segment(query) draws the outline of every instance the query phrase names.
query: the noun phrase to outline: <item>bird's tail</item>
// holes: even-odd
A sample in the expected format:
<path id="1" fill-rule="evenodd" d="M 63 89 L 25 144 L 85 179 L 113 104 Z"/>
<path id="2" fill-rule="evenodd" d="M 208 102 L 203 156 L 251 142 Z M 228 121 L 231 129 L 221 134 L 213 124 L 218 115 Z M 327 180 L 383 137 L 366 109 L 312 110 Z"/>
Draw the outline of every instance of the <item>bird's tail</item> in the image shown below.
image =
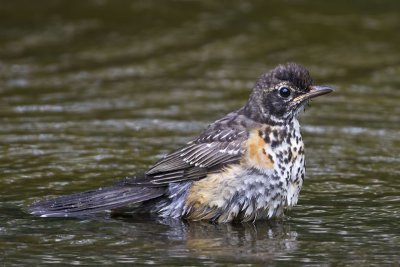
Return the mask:
<path id="1" fill-rule="evenodd" d="M 56 198 L 37 202 L 29 207 L 29 212 L 34 215 L 44 217 L 78 217 L 102 211 L 119 208 L 130 204 L 137 203 L 156 198 L 161 196 L 165 193 L 165 189 L 161 187 L 142 187 L 123 185 L 117 185 L 112 187 L 100 188 L 95 190 L 63 196 Z"/>

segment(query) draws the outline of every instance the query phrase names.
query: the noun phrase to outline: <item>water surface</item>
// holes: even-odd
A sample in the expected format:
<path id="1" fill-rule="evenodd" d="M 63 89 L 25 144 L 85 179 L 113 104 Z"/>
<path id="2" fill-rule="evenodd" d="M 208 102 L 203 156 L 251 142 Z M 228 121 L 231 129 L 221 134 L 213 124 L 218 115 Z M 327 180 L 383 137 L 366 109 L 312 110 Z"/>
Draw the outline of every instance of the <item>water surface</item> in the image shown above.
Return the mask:
<path id="1" fill-rule="evenodd" d="M 263 1 L 220 3 L 213 1 L 43 1 L 19 1 L 0 1 L 0 251 L 0 261 L 3 265 L 74 264 L 115 264 L 120 263 L 195 266 L 222 266 L 234 263 L 246 265 L 356 265 L 395 266 L 400 264 L 400 187 L 399 183 L 400 121 L 400 36 L 398 32 L 400 3 L 396 1 L 336 1 L 331 3 L 310 1 Z M 283 220 L 251 224 L 215 225 L 201 222 L 187 223 L 177 220 L 162 220 L 152 217 L 116 218 L 100 217 L 84 219 L 46 219 L 33 217 L 24 212 L 27 205 L 46 196 L 55 196 L 108 185 L 122 177 L 141 171 L 167 153 L 195 137 L 208 123 L 243 105 L 256 78 L 265 71 L 287 61 L 300 62 L 308 67 L 317 82 L 336 86 L 336 92 L 315 100 L 302 116 L 303 135 L 306 144 L 307 176 L 298 206 L 288 212 Z"/>

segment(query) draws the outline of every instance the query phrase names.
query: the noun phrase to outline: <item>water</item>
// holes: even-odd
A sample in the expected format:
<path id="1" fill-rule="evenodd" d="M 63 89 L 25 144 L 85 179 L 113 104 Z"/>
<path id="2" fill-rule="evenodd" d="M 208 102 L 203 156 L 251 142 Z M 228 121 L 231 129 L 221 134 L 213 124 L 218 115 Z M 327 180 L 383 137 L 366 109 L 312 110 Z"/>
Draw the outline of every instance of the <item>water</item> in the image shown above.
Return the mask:
<path id="1" fill-rule="evenodd" d="M 400 109 L 400 66 L 399 3 L 395 1 L 338 1 L 332 2 L 298 1 L 288 2 L 272 1 L 232 2 L 228 5 L 211 1 L 58 1 L 0 1 L 0 261 L 3 266 L 50 264 L 115 264 L 120 263 L 194 266 L 255 265 L 352 265 L 398 266 L 400 262 L 400 199 L 399 195 Z M 307 177 L 298 205 L 282 220 L 252 224 L 214 225 L 202 222 L 162 221 L 156 218 L 137 218 L 43 219 L 30 216 L 24 211 L 27 205 L 46 196 L 65 194 L 108 185 L 120 178 L 144 169 L 167 153 L 193 138 L 210 122 L 243 104 L 256 77 L 273 66 L 288 61 L 300 62 L 308 67 L 317 82 L 336 86 L 336 92 L 315 100 L 302 116 L 303 134 L 306 143 Z"/>

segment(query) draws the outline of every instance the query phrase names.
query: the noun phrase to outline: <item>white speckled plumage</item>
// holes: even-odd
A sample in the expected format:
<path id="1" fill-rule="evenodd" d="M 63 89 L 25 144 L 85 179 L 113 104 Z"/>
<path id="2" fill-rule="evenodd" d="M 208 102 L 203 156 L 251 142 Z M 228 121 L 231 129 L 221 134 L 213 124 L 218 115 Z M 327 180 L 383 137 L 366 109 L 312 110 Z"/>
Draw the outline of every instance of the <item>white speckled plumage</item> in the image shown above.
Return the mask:
<path id="1" fill-rule="evenodd" d="M 282 215 L 284 207 L 290 207 L 296 204 L 302 186 L 305 169 L 304 164 L 304 154 L 296 153 L 295 159 L 288 160 L 289 155 L 288 150 L 294 147 L 301 151 L 303 150 L 303 144 L 300 134 L 300 125 L 295 117 L 289 125 L 277 126 L 269 130 L 268 136 L 271 141 L 279 143 L 274 147 L 266 146 L 266 153 L 271 155 L 274 163 L 273 168 L 259 168 L 256 170 L 251 166 L 244 168 L 240 165 L 234 165 L 230 166 L 229 176 L 224 172 L 211 174 L 199 182 L 189 182 L 184 185 L 180 184 L 169 184 L 169 190 L 170 192 L 168 201 L 164 200 L 157 204 L 153 210 L 158 211 L 161 216 L 168 217 L 190 217 L 193 212 L 197 212 L 196 210 L 201 209 L 201 216 L 191 219 L 202 219 L 205 217 L 209 217 L 218 222 L 226 222 L 236 219 L 243 221 L 252 221 L 258 218 L 270 218 Z M 208 179 L 212 179 L 225 182 L 215 183 L 213 188 L 207 188 L 207 191 L 201 192 L 196 192 L 199 198 L 203 197 L 213 199 L 201 207 L 196 206 L 197 203 L 188 202 L 188 195 L 194 183 L 203 183 Z M 280 138 L 273 135 L 273 130 L 280 132 L 287 131 L 291 137 L 290 139 Z M 184 186 L 185 190 L 181 190 Z"/>

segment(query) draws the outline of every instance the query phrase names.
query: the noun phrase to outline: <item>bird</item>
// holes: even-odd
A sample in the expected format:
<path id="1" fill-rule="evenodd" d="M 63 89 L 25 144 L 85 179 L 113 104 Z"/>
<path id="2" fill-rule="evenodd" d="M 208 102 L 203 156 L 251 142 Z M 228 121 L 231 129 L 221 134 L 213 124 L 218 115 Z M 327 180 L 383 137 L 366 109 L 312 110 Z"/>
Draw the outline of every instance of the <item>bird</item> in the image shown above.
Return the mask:
<path id="1" fill-rule="evenodd" d="M 178 149 L 167 155 L 150 167 L 145 172 L 123 178 L 111 186 L 39 201 L 27 208 L 32 215 L 44 217 L 78 217 L 127 207 L 131 207 L 139 213 L 145 212 L 165 218 L 179 218 L 183 220 L 206 221 L 213 223 L 251 222 L 282 217 L 285 210 L 297 204 L 300 191 L 305 178 L 305 159 L 304 146 L 298 116 L 310 100 L 333 91 L 331 87 L 320 85 L 315 85 L 308 70 L 302 65 L 295 63 L 285 63 L 277 66 L 259 77 L 252 89 L 248 100 L 243 106 L 210 124 L 195 138 Z"/>

